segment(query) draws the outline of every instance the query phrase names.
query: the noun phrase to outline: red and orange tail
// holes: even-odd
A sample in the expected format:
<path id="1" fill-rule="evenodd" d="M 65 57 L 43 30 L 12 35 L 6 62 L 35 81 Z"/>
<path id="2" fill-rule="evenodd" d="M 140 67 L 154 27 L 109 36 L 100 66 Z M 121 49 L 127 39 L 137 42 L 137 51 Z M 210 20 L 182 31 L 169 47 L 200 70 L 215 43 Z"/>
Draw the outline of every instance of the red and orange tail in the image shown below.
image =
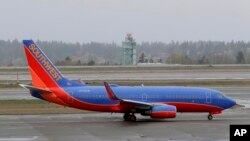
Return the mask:
<path id="1" fill-rule="evenodd" d="M 76 82 L 69 80 L 62 75 L 61 73 L 53 64 L 49 59 L 43 52 L 33 41 L 34 40 L 23 40 L 24 48 L 28 64 L 32 79 L 32 82 L 35 87 L 42 88 L 61 87 L 79 86 L 81 85 L 83 85 Z"/>

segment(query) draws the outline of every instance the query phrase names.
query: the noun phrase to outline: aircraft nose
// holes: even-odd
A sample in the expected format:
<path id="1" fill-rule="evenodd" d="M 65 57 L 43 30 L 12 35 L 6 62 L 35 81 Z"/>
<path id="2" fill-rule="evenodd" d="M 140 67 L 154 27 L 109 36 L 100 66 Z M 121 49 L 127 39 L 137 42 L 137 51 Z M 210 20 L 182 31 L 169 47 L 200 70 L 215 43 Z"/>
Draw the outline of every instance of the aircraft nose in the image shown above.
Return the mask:
<path id="1" fill-rule="evenodd" d="M 228 104 L 228 108 L 230 108 L 236 105 L 236 101 L 234 99 L 228 98 L 227 97 Z"/>

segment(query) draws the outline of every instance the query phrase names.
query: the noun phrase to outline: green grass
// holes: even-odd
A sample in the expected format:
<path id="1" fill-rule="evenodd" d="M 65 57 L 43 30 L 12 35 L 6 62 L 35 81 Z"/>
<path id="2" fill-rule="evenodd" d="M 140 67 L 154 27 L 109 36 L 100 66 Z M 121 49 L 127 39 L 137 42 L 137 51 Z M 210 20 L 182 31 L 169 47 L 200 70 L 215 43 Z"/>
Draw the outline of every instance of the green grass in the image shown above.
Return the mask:
<path id="1" fill-rule="evenodd" d="M 142 84 L 146 86 L 203 86 L 201 87 L 214 86 L 250 86 L 250 80 L 242 80 L 228 79 L 225 79 L 221 80 L 104 80 L 110 83 L 114 83 L 122 86 L 123 85 L 135 86 L 142 85 Z M 0 82 L 0 89 L 4 89 L 21 88 L 16 81 L 11 82 L 8 84 L 1 84 Z M 92 85 L 103 85 L 103 82 L 105 81 L 99 80 L 89 80 L 84 82 L 87 84 Z M 26 82 L 21 82 L 23 83 L 31 85 L 31 81 L 24 81 Z"/>
<path id="2" fill-rule="evenodd" d="M 75 109 L 58 105 L 44 101 L 40 100 L 0 100 L 0 115 L 21 115 L 40 114 L 75 114 L 86 113 L 87 111 Z"/>

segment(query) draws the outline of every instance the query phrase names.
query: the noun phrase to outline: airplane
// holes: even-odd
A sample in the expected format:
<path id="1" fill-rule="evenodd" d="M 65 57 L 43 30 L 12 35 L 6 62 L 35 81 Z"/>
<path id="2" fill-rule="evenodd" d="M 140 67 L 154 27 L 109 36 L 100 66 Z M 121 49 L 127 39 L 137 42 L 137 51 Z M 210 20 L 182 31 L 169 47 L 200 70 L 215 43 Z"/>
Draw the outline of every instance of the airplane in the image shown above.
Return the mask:
<path id="1" fill-rule="evenodd" d="M 208 88 L 196 87 L 174 86 L 120 86 L 116 84 L 110 84 L 104 81 L 104 86 L 94 86 L 70 80 L 65 77 L 61 73 L 39 47 L 31 40 L 23 40 L 23 47 L 25 52 L 32 81 L 32 85 L 21 84 L 19 85 L 29 90 L 32 96 L 50 102 L 64 106 L 85 110 L 116 113 L 124 113 L 123 117 L 125 121 L 137 121 L 135 114 L 140 114 L 143 116 L 149 116 L 154 119 L 176 118 L 177 112 L 181 112 L 208 113 L 207 120 L 212 120 L 214 114 L 221 114 L 223 110 L 233 107 L 237 104 L 235 100 L 226 96 L 222 92 Z"/>

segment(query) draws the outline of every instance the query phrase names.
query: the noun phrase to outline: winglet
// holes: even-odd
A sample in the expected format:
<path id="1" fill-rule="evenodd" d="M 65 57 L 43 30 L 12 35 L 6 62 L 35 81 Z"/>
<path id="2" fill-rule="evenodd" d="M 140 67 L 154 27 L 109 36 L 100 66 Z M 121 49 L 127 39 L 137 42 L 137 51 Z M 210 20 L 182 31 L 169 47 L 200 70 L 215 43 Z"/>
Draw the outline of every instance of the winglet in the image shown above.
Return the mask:
<path id="1" fill-rule="evenodd" d="M 104 84 L 108 97 L 112 100 L 119 100 L 121 99 L 117 98 L 113 91 L 107 82 L 104 82 Z"/>

